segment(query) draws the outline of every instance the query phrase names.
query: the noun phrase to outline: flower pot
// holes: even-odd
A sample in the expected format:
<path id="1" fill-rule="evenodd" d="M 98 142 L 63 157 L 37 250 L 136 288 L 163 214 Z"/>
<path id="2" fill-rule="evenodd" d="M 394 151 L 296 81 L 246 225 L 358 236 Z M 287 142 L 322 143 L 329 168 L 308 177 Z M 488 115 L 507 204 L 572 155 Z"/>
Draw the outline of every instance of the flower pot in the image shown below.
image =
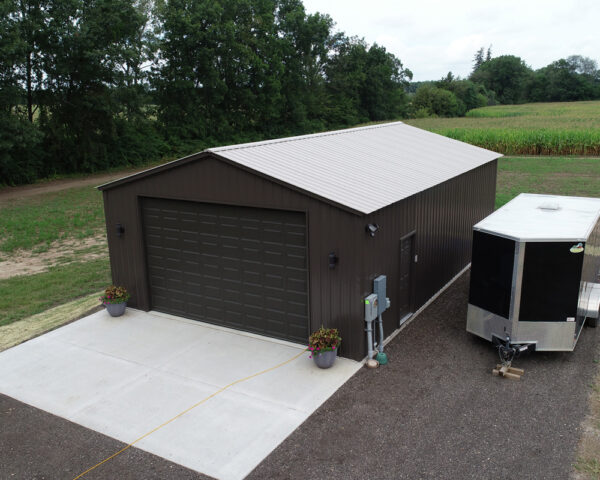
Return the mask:
<path id="1" fill-rule="evenodd" d="M 320 353 L 312 353 L 313 360 L 318 367 L 323 369 L 330 368 L 334 364 L 337 354 L 337 348 L 336 350 L 328 351 Z"/>
<path id="2" fill-rule="evenodd" d="M 120 302 L 122 303 L 117 303 L 113 304 L 109 303 L 103 303 L 106 308 L 106 309 L 111 316 L 116 317 L 123 315 L 126 309 L 127 303 L 128 302 Z"/>

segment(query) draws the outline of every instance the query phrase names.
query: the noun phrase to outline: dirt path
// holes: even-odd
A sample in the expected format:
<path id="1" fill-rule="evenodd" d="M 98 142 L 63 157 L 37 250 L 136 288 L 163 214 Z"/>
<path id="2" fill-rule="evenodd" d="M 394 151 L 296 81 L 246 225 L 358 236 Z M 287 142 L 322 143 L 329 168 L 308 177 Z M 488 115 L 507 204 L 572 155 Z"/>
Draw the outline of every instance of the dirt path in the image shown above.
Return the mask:
<path id="1" fill-rule="evenodd" d="M 27 185 L 12 187 L 5 187 L 0 190 L 0 202 L 7 200 L 11 200 L 64 190 L 67 189 L 88 186 L 97 186 L 147 169 L 151 167 L 143 167 L 145 168 L 128 169 L 110 173 L 98 174 L 90 175 L 83 178 L 77 178 L 53 180 Z"/>

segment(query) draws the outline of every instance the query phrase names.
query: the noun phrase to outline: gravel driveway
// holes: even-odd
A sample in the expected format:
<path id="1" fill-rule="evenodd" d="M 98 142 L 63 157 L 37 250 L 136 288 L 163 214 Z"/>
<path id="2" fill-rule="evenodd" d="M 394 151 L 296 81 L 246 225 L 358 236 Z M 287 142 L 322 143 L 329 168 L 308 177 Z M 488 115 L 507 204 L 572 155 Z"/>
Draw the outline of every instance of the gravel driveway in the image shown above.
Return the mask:
<path id="1" fill-rule="evenodd" d="M 362 369 L 250 474 L 249 479 L 279 478 L 402 479 L 566 479 L 571 471 L 582 422 L 587 410 L 591 381 L 600 357 L 598 329 L 585 328 L 573 353 L 538 353 L 517 359 L 513 365 L 526 369 L 522 381 L 512 381 L 491 376 L 491 370 L 497 361 L 497 353 L 489 343 L 465 332 L 468 280 L 468 273 L 462 277 L 406 328 L 388 347 L 389 364 L 376 370 Z"/>
<path id="2" fill-rule="evenodd" d="M 468 274 L 460 279 L 388 345 L 389 364 L 376 370 L 362 369 L 310 417 L 249 475 L 249 479 L 463 479 L 567 479 L 571 472 L 582 421 L 587 411 L 587 398 L 600 354 L 600 329 L 585 328 L 574 353 L 538 353 L 516 360 L 515 366 L 526 369 L 521 382 L 492 377 L 491 369 L 496 363 L 496 352 L 490 344 L 465 332 Z M 119 442 L 0 395 L 0 478 L 68 478 L 119 448 Z M 84 478 L 159 479 L 208 478 L 133 448 Z"/>

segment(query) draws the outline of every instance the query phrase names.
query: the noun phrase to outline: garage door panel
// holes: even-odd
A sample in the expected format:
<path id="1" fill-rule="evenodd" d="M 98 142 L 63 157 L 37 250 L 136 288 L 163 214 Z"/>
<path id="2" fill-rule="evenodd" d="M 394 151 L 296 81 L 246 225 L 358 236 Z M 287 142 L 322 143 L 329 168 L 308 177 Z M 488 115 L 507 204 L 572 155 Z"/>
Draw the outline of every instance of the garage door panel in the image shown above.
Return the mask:
<path id="1" fill-rule="evenodd" d="M 305 217 L 304 213 L 158 199 L 142 199 L 142 210 L 152 307 L 158 310 L 208 322 L 295 341 L 305 342 L 308 334 L 308 307 Z"/>
<path id="2" fill-rule="evenodd" d="M 288 301 L 287 304 L 287 311 L 292 315 L 296 315 L 294 316 L 299 317 L 303 315 L 305 310 L 305 304 L 300 302 Z"/>
<path id="3" fill-rule="evenodd" d="M 297 255 L 288 254 L 286 260 L 287 268 L 289 273 L 293 275 L 293 271 L 304 272 L 306 271 L 306 261 L 305 257 L 301 257 Z"/>
<path id="4" fill-rule="evenodd" d="M 307 288 L 307 284 L 306 279 L 301 279 L 303 278 L 298 279 L 286 278 L 286 290 L 290 292 L 299 294 L 304 295 Z"/>
<path id="5" fill-rule="evenodd" d="M 248 270 L 243 270 L 242 276 L 242 282 L 246 285 L 257 286 L 261 286 L 263 282 L 263 275 L 259 272 Z"/>
<path id="6" fill-rule="evenodd" d="M 275 288 L 280 290 L 284 289 L 285 285 L 284 277 L 280 275 L 269 274 L 265 274 L 263 281 L 264 286 L 270 288 Z"/>

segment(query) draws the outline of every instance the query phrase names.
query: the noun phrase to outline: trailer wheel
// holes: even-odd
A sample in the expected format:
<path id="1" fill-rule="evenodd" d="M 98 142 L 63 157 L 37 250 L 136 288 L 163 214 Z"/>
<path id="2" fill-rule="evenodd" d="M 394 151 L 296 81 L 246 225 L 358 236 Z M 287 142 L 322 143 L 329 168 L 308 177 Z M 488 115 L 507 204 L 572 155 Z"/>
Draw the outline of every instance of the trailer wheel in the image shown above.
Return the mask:
<path id="1" fill-rule="evenodd" d="M 586 320 L 586 325 L 593 328 L 596 328 L 598 324 L 598 317 L 594 318 L 590 317 L 587 317 Z"/>

